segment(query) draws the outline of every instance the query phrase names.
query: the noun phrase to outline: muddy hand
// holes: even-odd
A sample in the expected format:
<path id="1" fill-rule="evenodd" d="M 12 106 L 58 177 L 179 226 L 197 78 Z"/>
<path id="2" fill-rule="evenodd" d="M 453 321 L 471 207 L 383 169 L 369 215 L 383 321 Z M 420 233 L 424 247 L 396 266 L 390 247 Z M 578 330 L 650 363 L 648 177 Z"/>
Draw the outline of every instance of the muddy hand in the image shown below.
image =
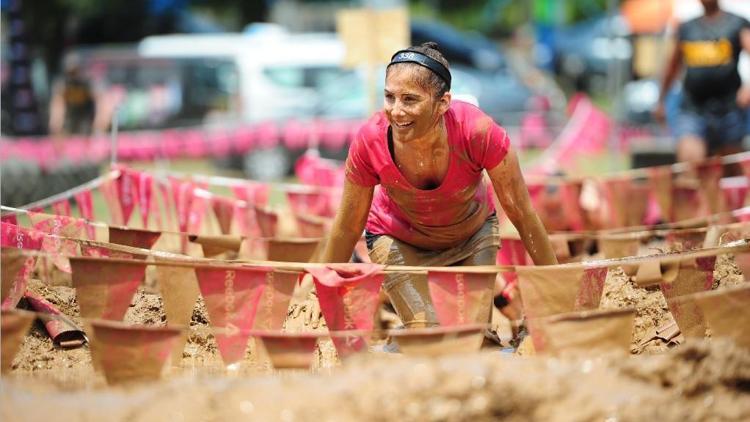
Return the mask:
<path id="1" fill-rule="evenodd" d="M 317 295 L 313 290 L 310 294 L 306 303 L 305 310 L 304 321 L 304 325 L 312 327 L 313 329 L 317 329 L 321 325 L 322 315 Z"/>

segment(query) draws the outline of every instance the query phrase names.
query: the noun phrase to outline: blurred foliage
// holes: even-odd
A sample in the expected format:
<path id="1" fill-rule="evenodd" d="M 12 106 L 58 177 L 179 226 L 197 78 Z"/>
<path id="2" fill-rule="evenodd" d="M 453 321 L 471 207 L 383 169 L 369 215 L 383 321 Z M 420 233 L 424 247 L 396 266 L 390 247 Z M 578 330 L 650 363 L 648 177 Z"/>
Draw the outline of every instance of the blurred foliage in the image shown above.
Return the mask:
<path id="1" fill-rule="evenodd" d="M 606 12 L 609 0 L 481 0 L 477 1 L 455 0 L 408 0 L 411 15 L 420 17 L 439 19 L 464 30 L 476 30 L 492 35 L 504 35 L 511 34 L 516 28 L 544 15 L 552 15 L 559 23 L 568 24 L 580 21 Z"/>

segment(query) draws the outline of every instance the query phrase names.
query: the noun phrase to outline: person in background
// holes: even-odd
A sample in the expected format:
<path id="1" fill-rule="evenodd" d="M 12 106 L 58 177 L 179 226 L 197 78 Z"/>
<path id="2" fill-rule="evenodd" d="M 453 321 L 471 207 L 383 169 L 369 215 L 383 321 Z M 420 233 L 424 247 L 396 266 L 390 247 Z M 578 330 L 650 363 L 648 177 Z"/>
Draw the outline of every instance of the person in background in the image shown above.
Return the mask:
<path id="1" fill-rule="evenodd" d="M 108 123 L 102 114 L 103 104 L 100 94 L 86 78 L 81 67 L 81 61 L 79 55 L 71 54 L 64 59 L 64 73 L 61 79 L 54 83 L 50 106 L 49 129 L 50 134 L 56 137 L 71 134 L 88 135 L 106 130 Z"/>
<path id="2" fill-rule="evenodd" d="M 494 265 L 500 242 L 492 195 L 494 190 L 504 211 L 517 230 L 535 264 L 549 265 L 557 262 L 546 232 L 531 204 L 518 160 L 505 130 L 477 107 L 466 102 L 451 100 L 449 63 L 432 42 L 396 52 L 387 66 L 383 110 L 371 117 L 359 131 L 351 145 L 346 163 L 343 197 L 331 230 L 318 260 L 327 263 L 348 262 L 354 247 L 364 230 L 371 260 L 375 263 L 393 265 L 443 266 Z M 386 275 L 384 289 L 405 327 L 421 327 L 439 325 L 424 275 L 398 273 Z"/>
<path id="3" fill-rule="evenodd" d="M 747 114 L 745 110 L 750 104 L 750 87 L 743 86 L 738 71 L 738 61 L 741 50 L 750 51 L 750 23 L 745 19 L 722 10 L 717 0 L 701 0 L 705 14 L 680 25 L 675 35 L 675 48 L 667 67 L 661 86 L 659 101 L 653 116 L 660 122 L 665 122 L 665 99 L 680 70 L 684 66 L 683 97 L 673 131 L 678 140 L 676 155 L 678 161 L 694 161 L 717 155 L 725 155 L 742 151 L 743 139 L 747 132 Z"/>

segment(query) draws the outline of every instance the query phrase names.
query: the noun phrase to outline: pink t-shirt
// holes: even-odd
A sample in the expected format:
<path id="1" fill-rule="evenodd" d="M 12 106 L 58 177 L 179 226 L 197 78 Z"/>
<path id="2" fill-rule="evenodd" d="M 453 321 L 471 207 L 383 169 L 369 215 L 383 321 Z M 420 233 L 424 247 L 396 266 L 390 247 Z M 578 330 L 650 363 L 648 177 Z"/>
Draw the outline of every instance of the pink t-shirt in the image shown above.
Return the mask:
<path id="1" fill-rule="evenodd" d="M 448 170 L 441 185 L 434 189 L 427 190 L 415 188 L 401 173 L 395 164 L 389 150 L 387 136 L 389 124 L 383 112 L 378 112 L 363 125 L 351 145 L 346 165 L 346 176 L 349 181 L 361 186 L 381 185 L 381 189 L 376 189 L 365 229 L 374 234 L 386 234 L 422 249 L 438 250 L 453 247 L 472 236 L 483 224 L 494 209 L 492 198 L 482 174 L 482 170 L 495 168 L 506 155 L 509 147 L 509 140 L 506 132 L 478 108 L 465 102 L 453 101 L 444 116 L 450 152 Z"/>

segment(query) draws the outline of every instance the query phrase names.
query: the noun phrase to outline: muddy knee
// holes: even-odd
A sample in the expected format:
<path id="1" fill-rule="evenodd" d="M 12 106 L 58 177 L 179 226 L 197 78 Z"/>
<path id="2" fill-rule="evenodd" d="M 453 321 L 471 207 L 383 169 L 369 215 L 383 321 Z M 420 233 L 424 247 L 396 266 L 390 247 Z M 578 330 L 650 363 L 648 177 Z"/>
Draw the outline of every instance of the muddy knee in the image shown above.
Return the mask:
<path id="1" fill-rule="evenodd" d="M 383 287 L 388 295 L 393 306 L 406 328 L 413 328 L 430 327 L 439 325 L 434 306 L 431 299 L 429 292 L 428 284 L 425 276 L 421 275 L 403 274 L 391 274 Z"/>

